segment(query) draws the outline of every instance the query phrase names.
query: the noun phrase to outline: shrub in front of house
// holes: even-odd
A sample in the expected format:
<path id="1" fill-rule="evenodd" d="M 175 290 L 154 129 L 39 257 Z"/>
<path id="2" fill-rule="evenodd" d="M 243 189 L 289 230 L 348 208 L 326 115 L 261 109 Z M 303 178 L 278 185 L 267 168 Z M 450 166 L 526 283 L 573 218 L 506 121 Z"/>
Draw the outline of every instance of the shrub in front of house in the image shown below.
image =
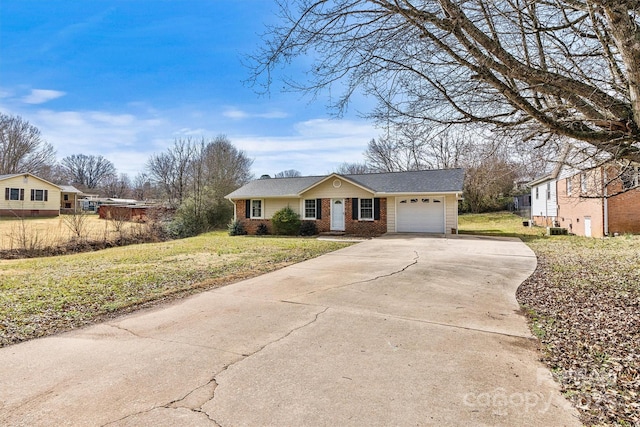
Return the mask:
<path id="1" fill-rule="evenodd" d="M 298 235 L 301 225 L 300 216 L 289 207 L 285 207 L 274 214 L 271 220 L 274 234 L 285 235 Z"/>
<path id="2" fill-rule="evenodd" d="M 264 235 L 268 235 L 269 233 L 269 231 L 267 225 L 264 223 L 260 223 L 257 227 L 256 231 L 256 235 L 262 236 Z"/>
<path id="3" fill-rule="evenodd" d="M 311 221 L 303 221 L 300 228 L 300 235 L 303 236 L 313 236 L 317 234 L 317 227 L 315 222 Z"/>
<path id="4" fill-rule="evenodd" d="M 245 235 L 248 233 L 244 230 L 243 224 L 239 221 L 236 220 L 229 223 L 228 228 L 228 232 L 230 236 L 234 236 Z"/>

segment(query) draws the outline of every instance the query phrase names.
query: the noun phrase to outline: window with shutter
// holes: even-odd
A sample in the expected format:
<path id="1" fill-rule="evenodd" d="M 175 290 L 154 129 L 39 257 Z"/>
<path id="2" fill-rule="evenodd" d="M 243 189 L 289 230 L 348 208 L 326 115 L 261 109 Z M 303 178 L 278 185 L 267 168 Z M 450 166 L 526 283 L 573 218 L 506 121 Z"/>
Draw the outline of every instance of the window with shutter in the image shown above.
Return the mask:
<path id="1" fill-rule="evenodd" d="M 359 219 L 364 220 L 370 220 L 374 219 L 373 210 L 373 199 L 369 198 L 365 198 L 367 199 L 359 199 L 360 205 L 360 215 Z"/>
<path id="2" fill-rule="evenodd" d="M 305 200 L 304 201 L 304 219 L 316 219 L 317 209 L 317 200 L 315 199 L 307 199 Z"/>
<path id="3" fill-rule="evenodd" d="M 252 199 L 251 202 L 251 218 L 260 219 L 264 218 L 263 217 L 263 200 L 261 199 Z"/>

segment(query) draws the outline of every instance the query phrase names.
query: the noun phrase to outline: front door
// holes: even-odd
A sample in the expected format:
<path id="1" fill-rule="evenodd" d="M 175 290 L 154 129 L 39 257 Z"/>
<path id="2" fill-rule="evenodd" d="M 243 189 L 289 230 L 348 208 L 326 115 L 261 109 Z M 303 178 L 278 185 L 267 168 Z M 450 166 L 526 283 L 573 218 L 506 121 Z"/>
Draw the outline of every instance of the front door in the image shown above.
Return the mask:
<path id="1" fill-rule="evenodd" d="M 331 231 L 344 231 L 345 229 L 344 203 L 344 199 L 331 199 Z"/>

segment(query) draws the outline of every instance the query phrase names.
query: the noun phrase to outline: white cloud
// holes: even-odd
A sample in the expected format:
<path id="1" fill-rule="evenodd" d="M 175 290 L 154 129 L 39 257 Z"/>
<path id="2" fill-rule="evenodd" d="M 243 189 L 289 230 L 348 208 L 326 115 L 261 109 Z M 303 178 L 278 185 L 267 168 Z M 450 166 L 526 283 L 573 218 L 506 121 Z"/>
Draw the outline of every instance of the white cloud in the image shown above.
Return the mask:
<path id="1" fill-rule="evenodd" d="M 206 129 L 200 128 L 193 129 L 189 128 L 181 128 L 173 133 L 176 137 L 180 137 L 184 136 L 185 137 L 202 136 L 204 137 L 210 133 Z"/>
<path id="2" fill-rule="evenodd" d="M 26 96 L 21 101 L 28 104 L 40 104 L 45 103 L 49 101 L 66 95 L 66 93 L 61 91 L 41 89 L 32 89 L 30 94 Z"/>
<path id="3" fill-rule="evenodd" d="M 108 125 L 117 126 L 128 126 L 134 123 L 135 119 L 134 115 L 126 114 L 113 114 L 101 112 L 92 112 L 89 116 L 93 121 L 103 123 Z"/>
<path id="4" fill-rule="evenodd" d="M 376 136 L 376 129 L 371 125 L 365 122 L 342 120 L 332 120 L 318 119 L 298 123 L 293 125 L 294 135 L 288 136 L 253 136 L 249 135 L 231 136 L 232 142 L 239 148 L 245 151 L 249 157 L 254 159 L 253 169 L 258 176 L 264 173 L 272 174 L 287 169 L 297 169 L 304 175 L 316 175 L 330 172 L 343 162 L 362 162 L 364 152 L 370 139 Z"/>
<path id="5" fill-rule="evenodd" d="M 272 119 L 284 119 L 290 116 L 285 112 L 277 110 L 269 111 L 258 113 L 250 113 L 234 107 L 228 108 L 222 113 L 224 117 L 236 120 L 243 120 L 249 118 Z"/>
<path id="6" fill-rule="evenodd" d="M 132 176 L 143 169 L 148 158 L 152 153 L 164 150 L 165 141 L 157 137 L 161 135 L 171 135 L 168 123 L 158 118 L 145 118 L 127 114 L 116 114 L 100 111 L 65 111 L 39 110 L 28 119 L 40 129 L 44 139 L 55 147 L 59 159 L 74 154 L 101 155 L 113 162 L 119 172 L 128 174 Z M 167 144 L 172 139 L 168 137 Z"/>
<path id="7" fill-rule="evenodd" d="M 254 160 L 252 171 L 258 176 L 264 173 L 273 174 L 282 170 L 293 169 L 299 170 L 303 175 L 317 175 L 329 172 L 343 162 L 361 162 L 368 142 L 378 134 L 373 124 L 358 120 L 341 120 L 313 119 L 302 121 L 280 120 L 263 125 L 257 120 L 236 121 L 217 118 L 211 112 L 181 107 L 173 109 L 162 110 L 142 105 L 115 112 L 97 110 L 77 111 L 58 111 L 19 104 L 1 110 L 14 114 L 19 114 L 39 128 L 44 139 L 56 148 L 58 160 L 73 154 L 101 155 L 113 162 L 120 173 L 127 173 L 132 177 L 142 170 L 151 154 L 165 151 L 172 145 L 174 139 L 182 137 L 211 138 L 224 133 L 233 144 Z M 232 116 L 249 118 L 248 114 L 236 108 Z M 278 117 L 284 113 L 259 113 Z"/>
<path id="8" fill-rule="evenodd" d="M 235 119 L 244 119 L 250 116 L 245 112 L 241 110 L 234 108 L 229 108 L 223 112 L 223 116 L 228 118 Z"/>

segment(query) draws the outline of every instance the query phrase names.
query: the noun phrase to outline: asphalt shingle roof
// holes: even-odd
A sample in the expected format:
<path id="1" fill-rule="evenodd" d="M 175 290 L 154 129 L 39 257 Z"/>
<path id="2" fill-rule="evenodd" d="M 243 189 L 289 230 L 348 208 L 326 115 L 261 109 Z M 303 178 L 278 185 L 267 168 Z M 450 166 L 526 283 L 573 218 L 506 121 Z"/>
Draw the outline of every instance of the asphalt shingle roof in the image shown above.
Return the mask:
<path id="1" fill-rule="evenodd" d="M 425 193 L 462 192 L 464 169 L 444 169 L 442 170 L 433 170 L 352 175 L 343 175 L 344 178 L 371 190 L 376 193 Z M 264 197 L 298 197 L 301 192 L 325 179 L 329 175 L 323 176 L 260 179 L 252 181 L 225 197 L 231 199 L 253 198 Z"/>
<path id="2" fill-rule="evenodd" d="M 424 193 L 453 192 L 462 191 L 464 173 L 464 169 L 444 169 L 442 170 L 432 170 L 400 172 L 354 175 L 345 175 L 345 178 L 371 189 L 379 193 Z"/>

